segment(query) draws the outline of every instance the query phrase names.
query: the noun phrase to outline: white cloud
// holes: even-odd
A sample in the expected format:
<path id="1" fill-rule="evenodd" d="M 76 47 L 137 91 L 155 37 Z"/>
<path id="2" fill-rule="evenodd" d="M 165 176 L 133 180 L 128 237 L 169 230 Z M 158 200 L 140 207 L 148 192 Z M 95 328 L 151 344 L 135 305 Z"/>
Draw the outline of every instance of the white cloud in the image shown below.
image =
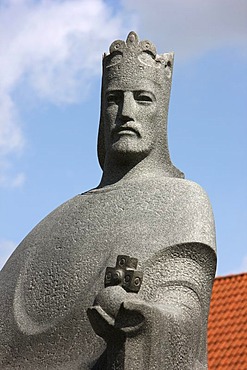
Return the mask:
<path id="1" fill-rule="evenodd" d="M 0 185 L 3 187 L 14 188 L 18 188 L 22 186 L 25 182 L 26 178 L 25 174 L 22 172 L 17 173 L 13 173 L 13 167 L 12 163 L 5 158 L 4 160 L 0 161 L 0 169 L 1 167 L 0 176 Z"/>
<path id="2" fill-rule="evenodd" d="M 7 164 L 13 154 L 21 153 L 26 142 L 21 126 L 18 108 L 15 103 L 14 94 L 18 87 L 26 88 L 33 96 L 55 104 L 69 104 L 85 97 L 90 87 L 91 78 L 100 72 L 100 60 L 102 52 L 107 50 L 110 43 L 121 35 L 126 35 L 132 28 L 137 29 L 142 39 L 147 38 L 156 43 L 160 52 L 174 50 L 177 60 L 187 60 L 218 47 L 233 47 L 246 55 L 246 46 L 247 24 L 246 20 L 247 4 L 246 0 L 185 0 L 125 0 L 121 2 L 122 8 L 115 4 L 114 12 L 108 2 L 101 0 L 5 0 L 0 2 L 0 82 L 0 185 L 9 186 L 14 182 L 13 177 L 22 175 L 18 173 L 13 175 L 6 172 Z M 234 55 L 229 55 L 229 66 L 231 61 Z"/>
<path id="3" fill-rule="evenodd" d="M 17 123 L 16 110 L 13 102 L 12 101 L 10 96 L 4 91 L 1 93 L 0 91 L 0 110 L 1 114 L 0 123 L 0 155 L 3 155 L 15 150 L 21 149 L 24 141 L 20 128 Z"/>
<path id="4" fill-rule="evenodd" d="M 224 47 L 234 47 L 241 53 L 247 54 L 246 50 L 247 42 L 247 24 L 246 20 L 247 10 L 247 2 L 244 0 L 190 0 L 183 1 L 179 0 L 123 0 L 123 6 L 130 12 L 135 12 L 138 16 L 139 32 L 145 37 L 159 44 L 159 47 L 166 48 L 160 50 L 160 52 L 174 50 L 179 60 L 192 58 L 214 49 Z M 234 56 L 229 55 L 229 63 Z"/>
<path id="5" fill-rule="evenodd" d="M 50 102 L 57 104 L 68 104 L 83 98 L 87 93 L 90 86 L 91 78 L 100 72 L 100 60 L 102 52 L 114 38 L 118 38 L 121 30 L 128 26 L 118 14 L 113 15 L 109 6 L 102 0 L 42 0 L 38 1 L 24 0 L 6 0 L 0 4 L 0 48 L 1 52 L 0 69 L 0 149 L 1 163 L 3 164 L 9 154 L 22 150 L 25 142 L 19 121 L 18 111 L 13 98 L 13 94 L 20 83 L 29 87 L 33 95 Z M 0 184 L 7 186 L 12 180 L 5 170 L 1 167 Z M 5 180 L 1 184 L 1 178 Z"/>
<path id="6" fill-rule="evenodd" d="M 16 243 L 10 240 L 0 240 L 0 269 L 2 268 L 6 261 L 9 257 L 16 247 Z"/>
<path id="7" fill-rule="evenodd" d="M 88 75 L 95 75 L 100 69 L 100 60 L 102 49 L 108 41 L 117 36 L 122 26 L 120 18 L 111 16 L 110 10 L 102 0 L 83 0 L 57 1 L 53 0 L 33 1 L 23 0 L 18 2 L 9 1 L 7 6 L 2 8 L 0 19 L 1 48 L 4 52 L 1 61 L 1 83 L 5 91 L 11 92 L 18 82 L 23 78 L 27 79 L 37 94 L 55 102 L 71 102 L 78 98 L 77 94 L 81 82 L 88 82 Z"/>

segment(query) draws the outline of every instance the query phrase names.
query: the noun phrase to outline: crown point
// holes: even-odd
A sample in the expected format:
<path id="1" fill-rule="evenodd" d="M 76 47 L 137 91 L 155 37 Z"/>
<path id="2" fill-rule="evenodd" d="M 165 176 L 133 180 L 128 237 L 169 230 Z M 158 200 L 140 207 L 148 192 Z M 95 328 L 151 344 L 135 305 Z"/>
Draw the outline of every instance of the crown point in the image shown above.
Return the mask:
<path id="1" fill-rule="evenodd" d="M 129 39 L 132 43 L 135 39 L 134 35 L 132 33 L 129 38 Z"/>
<path id="2" fill-rule="evenodd" d="M 128 35 L 126 41 L 126 43 L 128 46 L 132 45 L 136 45 L 138 42 L 139 41 L 138 38 L 137 34 L 133 31 L 131 31 Z"/>

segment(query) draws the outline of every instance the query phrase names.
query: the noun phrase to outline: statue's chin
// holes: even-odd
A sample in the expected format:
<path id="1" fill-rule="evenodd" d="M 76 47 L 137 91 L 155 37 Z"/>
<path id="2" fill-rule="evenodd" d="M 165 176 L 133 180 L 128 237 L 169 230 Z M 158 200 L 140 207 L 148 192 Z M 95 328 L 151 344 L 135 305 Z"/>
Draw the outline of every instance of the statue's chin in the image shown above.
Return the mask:
<path id="1" fill-rule="evenodd" d="M 111 156 L 122 162 L 137 161 L 139 161 L 143 159 L 148 156 L 151 151 L 151 145 L 142 142 L 131 137 L 124 137 L 117 141 L 111 146 L 110 151 Z"/>
<path id="2" fill-rule="evenodd" d="M 125 149 L 126 150 L 112 150 L 111 154 L 112 158 L 113 158 L 119 162 L 124 164 L 128 164 L 132 163 L 135 164 L 140 161 L 147 157 L 149 153 L 144 151 L 137 151 Z"/>

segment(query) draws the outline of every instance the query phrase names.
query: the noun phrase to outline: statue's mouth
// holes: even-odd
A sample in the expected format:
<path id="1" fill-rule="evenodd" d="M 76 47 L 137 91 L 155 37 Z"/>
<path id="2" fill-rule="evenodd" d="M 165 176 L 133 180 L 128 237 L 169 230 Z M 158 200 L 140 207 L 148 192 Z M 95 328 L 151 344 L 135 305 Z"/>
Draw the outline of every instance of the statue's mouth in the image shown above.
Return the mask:
<path id="1" fill-rule="evenodd" d="M 140 137 L 140 134 L 138 130 L 132 126 L 124 125 L 120 126 L 119 126 L 114 129 L 114 133 L 119 135 L 121 136 L 123 135 L 136 136 Z"/>

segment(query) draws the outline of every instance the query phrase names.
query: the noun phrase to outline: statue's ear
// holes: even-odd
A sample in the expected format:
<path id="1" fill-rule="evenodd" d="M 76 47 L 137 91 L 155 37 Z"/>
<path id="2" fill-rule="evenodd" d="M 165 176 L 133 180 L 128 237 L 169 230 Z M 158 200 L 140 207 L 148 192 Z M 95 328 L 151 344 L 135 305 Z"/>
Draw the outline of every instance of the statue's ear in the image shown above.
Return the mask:
<path id="1" fill-rule="evenodd" d="M 102 77 L 101 94 L 101 99 L 100 118 L 98 134 L 98 141 L 97 146 L 98 160 L 102 170 L 104 169 L 105 155 L 105 148 L 104 121 L 104 102 L 103 95 L 104 97 L 103 88 L 104 90 L 103 83 L 103 79 Z"/>

